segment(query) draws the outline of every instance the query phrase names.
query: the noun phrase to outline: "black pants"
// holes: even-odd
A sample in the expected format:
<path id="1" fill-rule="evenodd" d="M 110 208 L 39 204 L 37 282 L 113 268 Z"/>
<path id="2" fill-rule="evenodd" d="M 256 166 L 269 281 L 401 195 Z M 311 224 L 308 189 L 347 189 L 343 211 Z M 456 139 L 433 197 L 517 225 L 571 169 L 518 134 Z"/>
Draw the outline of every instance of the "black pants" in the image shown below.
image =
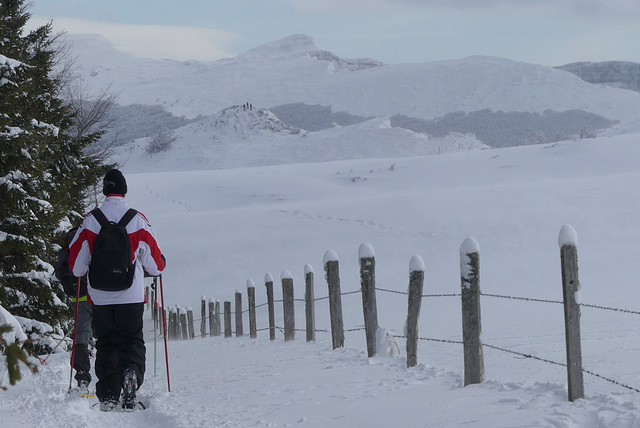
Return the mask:
<path id="1" fill-rule="evenodd" d="M 121 392 L 124 371 L 129 368 L 134 368 L 139 388 L 142 384 L 144 379 L 146 352 L 143 336 L 143 321 L 144 303 L 129 304 L 93 306 L 93 321 L 97 340 L 96 345 L 96 352 L 95 372 L 98 379 L 96 386 L 96 395 L 101 401 L 108 398 L 118 400 Z"/>
<path id="2" fill-rule="evenodd" d="M 76 309 L 76 303 L 73 303 L 73 308 L 75 315 L 75 324 L 76 330 L 74 334 L 76 339 L 73 356 L 73 367 L 76 371 L 75 380 L 90 382 L 91 378 L 90 369 L 91 369 L 90 360 L 90 355 L 88 345 L 92 338 L 92 307 L 85 301 L 81 301 L 77 303 L 77 313 L 75 313 Z"/>

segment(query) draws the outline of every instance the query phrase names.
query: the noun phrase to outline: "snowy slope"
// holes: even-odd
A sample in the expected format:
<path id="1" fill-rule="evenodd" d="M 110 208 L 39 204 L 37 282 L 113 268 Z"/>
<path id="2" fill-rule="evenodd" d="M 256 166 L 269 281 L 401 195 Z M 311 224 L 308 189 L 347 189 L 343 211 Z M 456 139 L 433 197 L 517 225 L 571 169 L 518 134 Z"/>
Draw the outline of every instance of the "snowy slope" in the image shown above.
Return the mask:
<path id="1" fill-rule="evenodd" d="M 263 45 L 237 57 L 210 63 L 142 59 L 118 51 L 96 35 L 72 35 L 79 71 L 94 92 L 112 83 L 112 89 L 120 93 L 120 103 L 160 104 L 175 114 L 190 117 L 213 114 L 227 107 L 248 102 L 265 107 L 301 102 L 309 104 L 331 105 L 334 111 L 342 111 L 366 117 L 375 116 L 387 117 L 399 114 L 425 119 L 434 119 L 456 111 L 469 112 L 482 109 L 497 111 L 542 112 L 546 110 L 562 111 L 576 109 L 591 112 L 613 120 L 638 124 L 640 93 L 589 84 L 573 74 L 549 67 L 490 57 L 471 57 L 453 60 L 412 64 L 382 65 L 372 60 L 351 60 L 349 65 L 329 52 L 319 50 L 310 37 L 297 35 Z"/>
<path id="2" fill-rule="evenodd" d="M 326 250 L 339 254 L 342 292 L 359 290 L 357 251 L 363 241 L 373 245 L 376 255 L 379 325 L 389 332 L 402 335 L 407 302 L 402 292 L 407 290 L 410 256 L 421 255 L 426 266 L 425 294 L 459 293 L 459 246 L 470 235 L 480 243 L 482 292 L 555 301 L 561 298 L 558 234 L 565 223 L 577 229 L 582 303 L 638 311 L 637 273 L 640 200 L 640 148 L 637 134 L 564 143 L 394 159 L 368 159 L 192 172 L 192 159 L 172 158 L 176 172 L 136 172 L 148 166 L 133 159 L 124 167 L 129 185 L 128 202 L 149 216 L 169 262 L 163 281 L 166 305 L 198 308 L 202 297 L 232 301 L 236 289 L 243 291 L 248 278 L 255 282 L 258 305 L 266 301 L 262 280 L 267 272 L 278 278 L 284 269 L 293 273 L 296 297 L 302 298 L 304 264 L 314 267 L 316 298 L 328 295 L 321 262 Z M 157 345 L 157 377 L 153 377 L 153 334 L 151 324 L 146 326 L 148 365 L 147 380 L 139 392 L 152 404 L 147 412 L 105 414 L 92 410 L 88 401 L 69 401 L 65 394 L 69 379 L 68 354 L 54 354 L 38 375 L 29 375 L 16 387 L 2 393 L 0 416 L 3 426 L 271 427 L 294 426 L 319 427 L 388 426 L 425 427 L 639 427 L 638 392 L 585 374 L 586 399 L 568 403 L 565 368 L 485 347 L 486 382 L 462 388 L 462 347 L 457 344 L 421 340 L 417 368 L 405 369 L 404 340 L 398 339 L 400 356 L 389 356 L 381 346 L 378 357 L 366 358 L 360 295 L 344 295 L 343 299 L 346 334 L 345 348 L 332 352 L 329 334 L 320 330 L 316 344 L 304 343 L 304 332 L 297 332 L 294 343 L 284 343 L 280 332 L 273 344 L 264 330 L 256 340 L 211 338 L 169 343 L 172 392 L 167 394 L 162 340 Z M 565 359 L 562 305 L 493 298 L 482 297 L 483 343 L 560 363 Z M 640 388 L 638 314 L 582 307 L 583 360 L 586 369 L 634 388 Z M 460 301 L 457 297 L 424 298 L 420 322 L 420 337 L 460 341 Z M 316 303 L 317 329 L 329 329 L 327 299 Z M 296 326 L 304 326 L 303 305 L 296 304 Z M 258 329 L 268 325 L 264 306 L 258 312 Z M 276 323 L 282 325 L 282 311 L 278 305 Z M 276 300 L 282 295 L 276 278 Z"/>

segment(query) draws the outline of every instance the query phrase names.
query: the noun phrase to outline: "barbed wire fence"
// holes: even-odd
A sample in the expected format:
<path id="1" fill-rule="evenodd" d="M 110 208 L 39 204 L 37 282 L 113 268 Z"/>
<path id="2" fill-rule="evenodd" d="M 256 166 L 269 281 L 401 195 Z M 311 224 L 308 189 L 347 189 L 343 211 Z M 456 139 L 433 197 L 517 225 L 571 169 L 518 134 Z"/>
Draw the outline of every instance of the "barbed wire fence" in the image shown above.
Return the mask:
<path id="1" fill-rule="evenodd" d="M 307 332 L 307 338 L 309 342 L 308 328 L 312 324 L 314 332 L 331 334 L 334 348 L 344 347 L 344 334 L 365 331 L 369 356 L 375 353 L 375 344 L 371 343 L 369 331 L 377 329 L 377 309 L 375 305 L 375 293 L 379 292 L 409 298 L 409 312 L 411 312 L 412 288 L 408 292 L 375 287 L 375 280 L 367 275 L 374 274 L 375 260 L 372 249 L 365 247 L 365 257 L 361 256 L 361 285 L 359 289 L 346 292 L 340 292 L 338 279 L 337 294 L 331 296 L 330 263 L 334 263 L 337 272 L 337 260 L 325 260 L 326 279 L 329 285 L 329 295 L 317 298 L 313 297 L 313 271 L 305 272 L 307 287 L 304 299 L 290 297 L 289 305 L 305 303 L 306 318 L 315 317 L 315 303 L 329 300 L 331 316 L 331 328 L 315 328 L 315 320 L 304 329 L 289 325 L 285 315 L 285 326 L 276 325 L 273 315 L 275 303 L 284 304 L 283 312 L 287 311 L 287 296 L 283 295 L 282 299 L 273 299 L 273 290 L 269 299 L 269 277 L 264 277 L 267 288 L 268 301 L 255 306 L 255 298 L 252 306 L 250 299 L 249 309 L 242 309 L 236 291 L 236 308 L 232 312 L 230 308 L 231 302 L 225 301 L 225 307 L 229 312 L 210 310 L 205 312 L 204 295 L 202 306 L 201 317 L 196 319 L 191 315 L 180 313 L 192 311 L 189 307 L 185 311 L 177 306 L 168 311 L 179 313 L 181 316 L 168 316 L 169 325 L 173 322 L 178 326 L 170 326 L 167 331 L 168 339 L 193 339 L 193 323 L 200 322 L 202 337 L 206 337 L 206 320 L 225 316 L 225 337 L 243 334 L 241 317 L 236 318 L 235 331 L 231 325 L 231 318 L 237 314 L 249 315 L 250 325 L 253 321 L 251 336 L 255 338 L 255 333 L 271 331 L 271 340 L 275 340 L 275 332 L 279 332 L 287 340 L 293 339 L 293 332 Z M 569 401 L 584 397 L 584 388 L 582 384 L 582 373 L 631 391 L 640 392 L 639 388 L 627 384 L 623 382 L 582 367 L 579 331 L 578 327 L 577 347 L 579 377 L 575 380 L 576 374 L 570 370 L 577 364 L 556 361 L 529 353 L 521 352 L 505 347 L 482 342 L 478 336 L 475 344 L 476 350 L 468 344 L 474 340 L 467 337 L 464 316 L 465 308 L 472 308 L 477 303 L 478 315 L 470 324 L 476 323 L 479 331 L 479 297 L 486 298 L 565 306 L 565 311 L 577 311 L 578 321 L 580 308 L 585 308 L 640 316 L 640 311 L 573 301 L 575 308 L 568 307 L 567 300 L 571 300 L 579 290 L 579 281 L 577 281 L 577 261 L 575 267 L 574 278 L 567 282 L 572 288 L 567 285 L 563 276 L 564 299 L 558 300 L 488 293 L 482 293 L 477 285 L 474 291 L 474 281 L 480 279 L 473 276 L 478 275 L 479 266 L 472 266 L 477 260 L 477 243 L 470 246 L 466 240 L 461 249 L 461 272 L 462 284 L 461 293 L 423 294 L 421 283 L 419 288 L 420 292 L 413 299 L 421 301 L 425 299 L 461 298 L 463 310 L 463 339 L 459 340 L 417 336 L 417 328 L 413 337 L 409 337 L 410 327 L 405 335 L 390 335 L 395 339 L 407 340 L 407 367 L 417 364 L 417 345 L 410 351 L 410 342 L 419 341 L 463 346 L 465 355 L 465 384 L 482 382 L 484 378 L 484 363 L 481 348 L 487 348 L 492 350 L 543 363 L 566 368 L 569 375 Z M 334 315 L 334 306 L 338 306 L 341 312 L 341 298 L 357 294 L 362 294 L 365 319 L 365 325 L 346 328 L 342 325 L 342 314 Z M 255 323 L 255 310 L 268 308 L 270 314 L 268 327 L 256 328 Z M 367 309 L 366 288 L 372 285 L 374 306 Z M 571 354 L 570 346 L 576 347 L 576 338 L 569 338 L 569 327 L 567 333 L 567 354 Z M 574 243 L 570 242 L 560 249 L 565 263 L 565 247 L 569 247 L 577 255 Z M 212 326 L 209 336 L 221 335 L 220 320 L 216 331 Z M 417 269 L 412 268 L 412 275 L 416 272 L 424 271 L 424 266 L 417 262 Z M 157 311 L 153 311 L 154 322 L 162 322 L 162 317 L 157 316 Z M 420 307 L 418 303 L 414 322 L 417 324 Z M 367 325 L 367 310 L 370 314 L 369 319 L 376 325 Z M 219 307 L 219 302 L 213 306 L 210 299 L 209 308 Z M 407 323 L 410 324 L 411 313 L 407 314 Z M 477 294 L 470 299 L 469 295 L 473 292 Z M 309 274 L 311 274 L 311 284 L 309 284 Z M 183 322 L 192 326 L 182 326 Z M 463 270 L 467 262 L 467 271 Z M 478 354 L 482 360 L 478 360 Z M 563 264 L 563 275 L 565 271 Z"/>

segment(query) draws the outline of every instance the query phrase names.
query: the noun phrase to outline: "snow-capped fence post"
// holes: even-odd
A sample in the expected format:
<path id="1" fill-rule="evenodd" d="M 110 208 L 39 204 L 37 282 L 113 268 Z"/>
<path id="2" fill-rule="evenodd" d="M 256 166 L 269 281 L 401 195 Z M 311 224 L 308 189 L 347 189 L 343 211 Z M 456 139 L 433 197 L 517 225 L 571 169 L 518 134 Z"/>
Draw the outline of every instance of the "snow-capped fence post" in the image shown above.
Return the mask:
<path id="1" fill-rule="evenodd" d="M 188 333 L 188 339 L 194 339 L 195 335 L 194 322 L 193 310 L 191 307 L 187 307 L 187 313 Z"/>
<path id="2" fill-rule="evenodd" d="M 466 238 L 460 248 L 460 255 L 462 310 L 462 318 L 464 350 L 464 385 L 475 384 L 483 382 L 485 373 L 481 334 L 480 287 L 479 264 L 479 244 L 472 238 Z"/>
<path id="3" fill-rule="evenodd" d="M 210 298 L 208 302 L 208 306 L 209 326 L 210 336 L 214 336 L 215 334 L 215 327 L 216 329 L 215 320 L 215 304 L 212 298 Z"/>
<path id="4" fill-rule="evenodd" d="M 249 310 L 249 322 L 250 338 L 254 339 L 257 338 L 256 308 L 255 299 L 255 288 L 254 284 L 252 280 L 248 280 L 247 283 L 248 308 Z"/>
<path id="5" fill-rule="evenodd" d="M 269 273 L 265 273 L 265 283 L 267 298 L 269 327 L 270 341 L 275 341 L 275 311 L 274 302 L 273 279 Z"/>
<path id="6" fill-rule="evenodd" d="M 292 341 L 295 337 L 295 326 L 294 303 L 294 292 L 292 274 L 287 270 L 281 272 L 281 277 L 283 300 L 283 307 L 284 329 L 285 341 Z"/>
<path id="7" fill-rule="evenodd" d="M 177 313 L 178 309 L 174 307 L 175 308 L 170 308 L 169 335 L 169 339 L 174 340 L 178 339 L 178 317 Z"/>
<path id="8" fill-rule="evenodd" d="M 224 338 L 228 338 L 232 337 L 231 314 L 231 302 L 229 301 L 225 301 L 224 304 Z"/>
<path id="9" fill-rule="evenodd" d="M 580 285 L 578 275 L 577 244 L 577 233 L 570 225 L 564 225 L 560 232 L 558 241 L 561 252 L 561 263 L 565 324 L 566 344 L 568 387 L 568 398 L 571 402 L 584 397 L 584 388 L 582 366 L 580 320 L 581 315 L 580 308 Z"/>
<path id="10" fill-rule="evenodd" d="M 306 342 L 313 342 L 316 340 L 315 323 L 315 304 L 314 281 L 314 274 L 313 269 L 308 263 L 305 267 L 305 308 L 306 330 Z"/>
<path id="11" fill-rule="evenodd" d="M 410 273 L 408 299 L 408 309 L 406 325 L 406 341 L 407 367 L 413 367 L 417 365 L 418 331 L 418 323 L 421 307 L 425 268 L 424 263 L 421 257 L 415 255 L 411 258 L 410 265 Z"/>
<path id="12" fill-rule="evenodd" d="M 342 310 L 339 270 L 339 262 L 337 254 L 334 251 L 330 250 L 325 253 L 323 261 L 329 292 L 329 302 L 331 326 L 332 342 L 333 349 L 344 347 L 344 332 Z"/>
<path id="13" fill-rule="evenodd" d="M 201 315 L 200 334 L 201 338 L 205 338 L 207 335 L 207 330 L 206 326 L 207 320 L 207 307 L 206 298 L 203 294 L 201 297 Z"/>
<path id="14" fill-rule="evenodd" d="M 187 321 L 187 311 L 184 309 L 180 308 L 179 313 L 180 324 L 181 332 L 181 339 L 184 340 L 189 338 L 189 335 Z"/>
<path id="15" fill-rule="evenodd" d="M 236 333 L 236 337 L 243 337 L 243 330 L 242 307 L 242 293 L 238 290 L 236 290 L 235 297 L 235 319 Z"/>
<path id="16" fill-rule="evenodd" d="M 167 326 L 167 331 L 166 329 L 167 335 L 167 339 L 172 340 L 173 340 L 173 312 L 171 308 L 168 309 Z"/>
<path id="17" fill-rule="evenodd" d="M 376 332 L 378 328 L 377 307 L 375 285 L 375 253 L 373 248 L 370 244 L 362 243 L 359 248 L 360 273 L 363 308 L 368 357 L 373 357 L 376 353 Z"/>
<path id="18" fill-rule="evenodd" d="M 221 327 L 220 306 L 220 301 L 216 301 L 214 305 L 215 310 L 214 327 L 214 335 L 216 336 L 220 336 L 221 334 Z"/>

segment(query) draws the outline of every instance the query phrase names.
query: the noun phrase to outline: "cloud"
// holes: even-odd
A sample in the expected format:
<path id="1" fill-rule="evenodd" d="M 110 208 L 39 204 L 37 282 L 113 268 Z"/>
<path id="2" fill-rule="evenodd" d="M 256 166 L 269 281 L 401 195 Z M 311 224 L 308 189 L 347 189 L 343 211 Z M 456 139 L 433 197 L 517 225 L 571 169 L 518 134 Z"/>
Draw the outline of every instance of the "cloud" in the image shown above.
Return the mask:
<path id="1" fill-rule="evenodd" d="M 69 18 L 53 18 L 54 31 L 64 31 L 71 34 L 76 33 L 89 33 L 100 34 L 112 43 L 118 49 L 146 58 L 184 60 L 195 59 L 205 61 L 213 61 L 223 58 L 232 57 L 236 55 L 229 52 L 227 46 L 239 39 L 238 35 L 232 32 L 212 29 L 189 27 L 141 25 L 118 24 Z M 28 24 L 34 27 L 50 22 L 48 18 L 33 16 Z"/>
<path id="2" fill-rule="evenodd" d="M 630 19 L 630 15 L 633 19 L 640 17 L 640 6 L 637 0 L 533 0 L 351 0 L 347 2 L 343 0 L 315 0 L 311 2 L 307 0 L 288 0 L 297 10 L 311 12 L 322 12 L 327 13 L 334 12 L 365 13 L 399 13 L 441 10 L 441 11 L 458 12 L 496 11 L 514 14 L 541 13 L 567 13 L 566 17 L 570 19 L 589 18 L 597 19 L 608 18 Z"/>

